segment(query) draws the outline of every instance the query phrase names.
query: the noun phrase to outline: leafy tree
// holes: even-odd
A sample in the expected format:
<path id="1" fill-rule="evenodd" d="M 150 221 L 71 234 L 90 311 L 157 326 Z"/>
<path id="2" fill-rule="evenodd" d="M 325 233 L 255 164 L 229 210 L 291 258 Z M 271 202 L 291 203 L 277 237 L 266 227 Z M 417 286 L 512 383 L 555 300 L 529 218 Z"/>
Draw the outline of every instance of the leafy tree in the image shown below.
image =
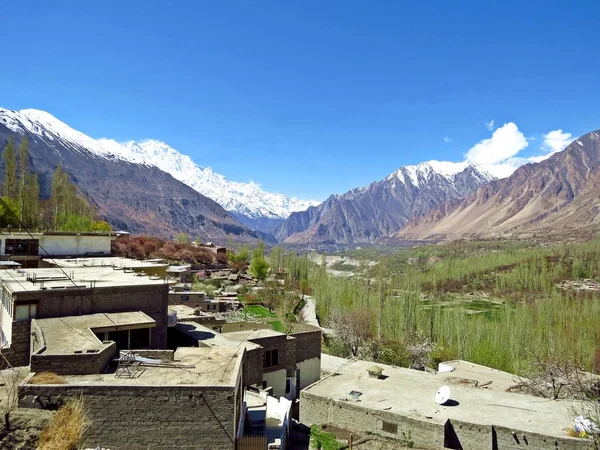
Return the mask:
<path id="1" fill-rule="evenodd" d="M 19 227 L 18 214 L 17 216 L 18 207 L 15 200 L 7 197 L 2 197 L 2 202 L 0 202 L 0 228 L 5 228 L 9 226 L 14 227 Z"/>
<path id="2" fill-rule="evenodd" d="M 189 242 L 189 236 L 185 233 L 180 233 L 176 235 L 175 240 L 178 244 L 188 244 Z"/>
<path id="3" fill-rule="evenodd" d="M 28 142 L 26 138 L 22 138 L 19 149 L 19 160 L 20 176 L 18 194 L 20 210 L 20 218 L 22 222 L 24 218 L 25 200 L 25 192 L 27 177 L 26 178 L 27 172 L 28 146 Z"/>
<path id="4" fill-rule="evenodd" d="M 92 221 L 90 229 L 90 231 L 106 232 L 110 232 L 112 231 L 112 227 L 105 221 Z"/>
<path id="5" fill-rule="evenodd" d="M 34 228 L 38 228 L 40 225 L 41 211 L 39 198 L 40 192 L 39 182 L 37 174 L 25 174 L 24 190 L 22 196 L 22 218 L 24 223 L 28 226 Z"/>
<path id="6" fill-rule="evenodd" d="M 17 167 L 16 158 L 13 139 L 11 137 L 4 151 L 3 156 L 5 167 L 4 190 L 4 196 L 15 200 L 18 196 Z"/>
<path id="7" fill-rule="evenodd" d="M 265 258 L 258 253 L 257 255 L 256 252 L 252 259 L 249 269 L 251 274 L 260 281 L 264 281 L 268 274 L 269 269 L 269 265 Z"/>

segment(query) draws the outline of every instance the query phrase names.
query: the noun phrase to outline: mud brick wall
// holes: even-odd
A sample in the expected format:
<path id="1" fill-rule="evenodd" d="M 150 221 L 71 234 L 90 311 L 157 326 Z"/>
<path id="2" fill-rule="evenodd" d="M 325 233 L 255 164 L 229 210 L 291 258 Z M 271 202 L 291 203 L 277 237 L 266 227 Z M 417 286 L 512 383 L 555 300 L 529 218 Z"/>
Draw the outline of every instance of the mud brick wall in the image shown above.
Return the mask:
<path id="1" fill-rule="evenodd" d="M 158 359 L 165 361 L 174 361 L 174 350 L 148 350 L 144 349 L 142 350 L 131 350 L 132 353 L 139 356 L 144 357 Z"/>
<path id="2" fill-rule="evenodd" d="M 143 386 L 90 386 L 24 385 L 19 388 L 20 396 L 40 396 L 38 403 L 82 397 L 89 418 L 91 422 L 84 436 L 82 448 L 104 447 L 113 450 L 171 450 L 175 448 L 185 448 L 201 450 L 221 450 L 234 448 L 235 434 L 234 418 L 235 402 L 235 387 Z"/>

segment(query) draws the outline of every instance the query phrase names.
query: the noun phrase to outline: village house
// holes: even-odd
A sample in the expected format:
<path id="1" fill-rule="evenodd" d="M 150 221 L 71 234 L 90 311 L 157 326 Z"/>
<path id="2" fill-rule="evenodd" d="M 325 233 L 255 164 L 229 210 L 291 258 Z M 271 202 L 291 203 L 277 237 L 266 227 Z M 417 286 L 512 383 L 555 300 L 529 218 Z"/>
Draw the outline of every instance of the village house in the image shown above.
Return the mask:
<path id="1" fill-rule="evenodd" d="M 329 425 L 358 434 L 378 437 L 401 448 L 407 447 L 482 450 L 513 448 L 541 449 L 588 449 L 588 440 L 569 437 L 564 430 L 573 422 L 572 412 L 577 410 L 578 402 L 560 401 L 507 392 L 519 379 L 508 373 L 464 361 L 451 361 L 440 365 L 438 372 L 434 373 L 396 367 L 364 361 L 345 361 L 340 365 L 331 369 L 331 374 L 303 390 L 300 395 L 300 421 L 307 425 Z M 448 398 L 435 394 L 447 385 Z"/>
<path id="2" fill-rule="evenodd" d="M 150 333 L 151 346 L 158 349 L 167 347 L 168 286 L 162 278 L 127 271 L 110 266 L 86 267 L 75 266 L 62 269 L 57 268 L 0 270 L 0 295 L 1 309 L 0 320 L 2 353 L 13 366 L 29 365 L 30 359 L 31 319 L 41 319 L 100 313 L 111 313 L 140 311 L 146 314 L 156 322 Z"/>
<path id="3" fill-rule="evenodd" d="M 286 398 L 292 400 L 298 399 L 300 390 L 320 379 L 321 361 L 321 331 L 319 330 L 287 334 L 270 329 L 259 329 L 253 328 L 249 330 L 226 332 L 219 332 L 200 323 L 188 321 L 180 321 L 170 332 L 180 334 L 180 345 L 191 345 L 205 347 L 232 348 L 245 347 L 247 354 L 244 363 L 244 386 L 251 386 L 269 390 L 273 396 Z"/>
<path id="4" fill-rule="evenodd" d="M 116 234 L 95 232 L 85 233 L 53 232 L 36 232 L 30 233 L 13 231 L 3 233 L 0 239 L 0 260 L 10 260 L 18 262 L 24 267 L 38 267 L 41 259 L 47 257 L 102 256 L 111 254 L 111 242 L 116 239 Z"/>

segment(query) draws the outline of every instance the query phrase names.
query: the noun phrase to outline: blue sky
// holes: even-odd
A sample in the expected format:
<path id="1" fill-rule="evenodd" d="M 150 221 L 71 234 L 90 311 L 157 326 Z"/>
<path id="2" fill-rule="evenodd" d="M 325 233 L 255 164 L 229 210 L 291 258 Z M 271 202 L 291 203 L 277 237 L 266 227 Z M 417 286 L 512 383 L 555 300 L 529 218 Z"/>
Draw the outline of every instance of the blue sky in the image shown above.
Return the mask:
<path id="1" fill-rule="evenodd" d="M 462 161 L 467 153 L 487 162 L 503 165 L 502 157 L 529 157 L 557 150 L 569 138 L 599 128 L 600 32 L 597 22 L 600 6 L 597 1 L 559 2 L 537 1 L 410 2 L 302 1 L 95 1 L 63 0 L 56 2 L 0 1 L 2 55 L 0 61 L 0 106 L 11 109 L 34 108 L 46 110 L 88 135 L 122 140 L 157 138 L 235 181 L 254 180 L 267 190 L 318 200 L 382 178 L 400 166 L 431 159 Z M 470 152 L 481 140 L 490 139 L 499 128 L 501 135 Z M 544 142 L 544 135 L 555 130 L 554 146 Z"/>

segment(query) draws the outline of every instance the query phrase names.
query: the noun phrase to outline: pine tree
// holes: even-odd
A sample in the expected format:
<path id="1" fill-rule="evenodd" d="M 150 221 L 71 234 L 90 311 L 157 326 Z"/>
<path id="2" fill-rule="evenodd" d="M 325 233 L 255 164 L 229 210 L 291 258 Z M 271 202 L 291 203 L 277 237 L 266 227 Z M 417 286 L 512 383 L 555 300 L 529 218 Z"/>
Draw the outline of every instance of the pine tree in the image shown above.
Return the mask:
<path id="1" fill-rule="evenodd" d="M 16 158 L 14 148 L 14 142 L 11 137 L 4 151 L 3 155 L 5 166 L 4 189 L 4 196 L 16 200 L 18 196 L 17 169 Z"/>

